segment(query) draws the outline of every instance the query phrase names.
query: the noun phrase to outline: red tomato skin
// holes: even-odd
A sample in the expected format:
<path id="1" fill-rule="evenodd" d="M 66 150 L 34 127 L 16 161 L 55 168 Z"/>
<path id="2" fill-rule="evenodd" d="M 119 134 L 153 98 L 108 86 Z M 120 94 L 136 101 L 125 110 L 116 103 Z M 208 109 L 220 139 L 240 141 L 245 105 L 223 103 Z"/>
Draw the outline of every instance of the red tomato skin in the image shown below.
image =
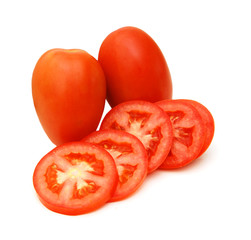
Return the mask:
<path id="1" fill-rule="evenodd" d="M 101 207 L 107 202 L 108 202 L 113 195 L 117 187 L 118 179 L 118 175 L 115 163 L 112 157 L 102 148 L 89 143 L 79 142 L 69 142 L 56 147 L 46 154 L 38 163 L 34 171 L 33 176 L 33 185 L 40 201 L 45 207 L 54 212 L 66 215 L 79 215 L 89 213 L 96 210 Z M 51 192 L 50 195 L 42 190 L 46 186 L 44 178 L 44 172 L 47 166 L 46 161 L 53 156 L 57 155 L 58 152 L 64 152 L 68 148 L 87 148 L 92 149 L 92 152 L 100 151 L 105 158 L 108 163 L 107 166 L 109 166 L 109 170 L 106 170 L 105 176 L 109 175 L 108 189 L 105 191 L 103 191 L 103 196 L 96 198 L 94 202 L 90 199 L 81 205 L 81 203 L 72 207 L 70 203 L 71 199 L 66 202 L 67 206 L 63 203 L 57 204 L 57 198 L 51 199 Z"/>
<path id="2" fill-rule="evenodd" d="M 38 61 L 34 69 L 32 79 L 32 94 L 35 108 L 42 127 L 50 139 L 56 146 L 66 142 L 77 141 L 81 139 L 96 129 L 101 118 L 104 108 L 106 93 L 105 77 L 102 68 L 96 59 L 83 50 L 77 49 L 51 49 L 42 55 Z"/>
<path id="3" fill-rule="evenodd" d="M 103 69 L 106 76 L 107 86 L 107 99 L 111 107 L 123 102 L 131 100 L 143 100 L 153 102 L 172 98 L 172 82 L 170 72 L 164 56 L 156 43 L 147 33 L 135 27 L 123 27 L 109 34 L 105 39 L 100 47 L 98 59 Z"/>

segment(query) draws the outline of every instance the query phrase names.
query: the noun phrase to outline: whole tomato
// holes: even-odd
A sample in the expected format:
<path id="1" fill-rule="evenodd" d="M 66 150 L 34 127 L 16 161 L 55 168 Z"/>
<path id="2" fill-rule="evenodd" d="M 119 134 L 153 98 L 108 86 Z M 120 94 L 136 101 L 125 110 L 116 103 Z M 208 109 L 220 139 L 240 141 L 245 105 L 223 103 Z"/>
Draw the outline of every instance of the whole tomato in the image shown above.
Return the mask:
<path id="1" fill-rule="evenodd" d="M 96 129 L 103 113 L 106 95 L 106 86 L 104 73 L 98 61 L 84 50 L 76 49 L 51 49 L 42 55 L 35 66 L 32 78 L 32 92 L 35 108 L 39 119 L 43 128 L 50 139 L 54 144 L 59 145 L 66 142 L 81 140 L 82 138 Z"/>
<path id="2" fill-rule="evenodd" d="M 107 84 L 107 99 L 111 107 L 113 107 L 119 103 L 131 100 L 143 100 L 153 102 L 172 98 L 172 82 L 168 66 L 164 57 L 159 47 L 149 35 L 140 29 L 133 27 L 123 27 L 109 34 L 105 39 L 100 47 L 98 59 L 105 73 Z"/>

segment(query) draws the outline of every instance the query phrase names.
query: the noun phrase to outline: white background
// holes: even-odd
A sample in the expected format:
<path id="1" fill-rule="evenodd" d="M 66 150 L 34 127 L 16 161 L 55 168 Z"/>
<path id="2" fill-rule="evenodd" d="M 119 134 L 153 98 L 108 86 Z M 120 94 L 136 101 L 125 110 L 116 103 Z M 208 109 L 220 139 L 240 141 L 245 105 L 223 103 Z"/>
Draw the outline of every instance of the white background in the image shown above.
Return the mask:
<path id="1" fill-rule="evenodd" d="M 251 132 L 250 82 L 251 78 L 251 12 L 250 1 L 239 0 L 183 1 L 179 0 L 147 1 L 111 1 L 107 0 L 99 1 L 46 1 L 11 0 L 0 2 L 0 136 L 1 140 L 0 151 L 0 239 L 118 239 L 194 239 L 234 239 L 251 240 L 251 158 L 250 154 Z M 57 214 L 46 209 L 39 201 L 34 190 L 32 182 L 33 171 L 40 158 L 54 147 L 45 134 L 38 120 L 33 104 L 31 93 L 31 77 L 36 61 L 46 51 L 55 47 L 84 49 L 96 58 L 103 39 L 111 32 L 121 27 L 130 25 L 138 27 L 147 32 L 157 43 L 162 50 L 169 66 L 173 81 L 174 98 L 190 98 L 203 103 L 213 114 L 216 126 L 215 137 L 209 149 L 202 157 L 186 168 L 172 171 L 156 171 L 148 177 L 137 193 L 123 201 L 108 204 L 93 213 L 74 217 Z M 106 104 L 105 113 L 110 108 Z"/>

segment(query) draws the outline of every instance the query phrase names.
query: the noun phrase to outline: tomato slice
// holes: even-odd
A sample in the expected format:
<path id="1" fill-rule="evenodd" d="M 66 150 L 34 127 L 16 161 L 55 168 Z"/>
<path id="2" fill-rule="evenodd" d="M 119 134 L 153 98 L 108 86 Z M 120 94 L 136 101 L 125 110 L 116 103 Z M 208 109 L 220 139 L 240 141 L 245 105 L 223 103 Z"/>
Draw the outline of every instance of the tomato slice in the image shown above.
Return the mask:
<path id="1" fill-rule="evenodd" d="M 205 141 L 205 137 L 206 131 L 204 123 L 197 109 L 191 104 L 187 102 L 180 100 L 164 100 L 156 103 L 159 106 L 165 111 L 170 118 L 173 126 L 173 141 L 171 149 L 166 159 L 160 167 L 162 169 L 171 169 L 183 167 L 191 162 L 197 158 L 201 151 Z"/>
<path id="2" fill-rule="evenodd" d="M 118 181 L 118 173 L 113 158 L 104 149 L 89 143 L 79 142 L 74 142 L 58 146 L 44 156 L 36 166 L 33 177 L 33 184 L 40 200 L 47 208 L 55 212 L 68 215 L 74 215 L 83 214 L 95 210 L 105 204 L 114 194 Z"/>
<path id="3" fill-rule="evenodd" d="M 117 168 L 119 176 L 119 183 L 115 192 L 113 196 L 109 201 L 116 201 L 121 200 L 126 198 L 133 193 L 140 187 L 144 180 L 147 174 L 148 166 L 147 154 L 145 149 L 142 143 L 136 137 L 129 133 L 117 130 L 112 130 L 108 129 L 95 132 L 89 135 L 82 140 L 92 143 L 96 144 L 100 146 L 110 153 L 115 161 Z"/>
<path id="4" fill-rule="evenodd" d="M 186 99 L 182 99 L 182 101 L 192 104 L 198 111 L 201 116 L 204 123 L 206 129 L 205 138 L 204 144 L 198 156 L 198 157 L 200 156 L 207 150 L 211 143 L 213 139 L 215 128 L 214 118 L 213 117 L 210 111 L 202 104 L 194 100 Z"/>
<path id="5" fill-rule="evenodd" d="M 171 147 L 173 134 L 171 122 L 169 118 L 162 109 L 155 104 L 146 101 L 142 101 L 130 101 L 122 103 L 116 106 L 110 110 L 104 118 L 101 124 L 100 129 L 112 129 L 125 131 L 131 134 L 136 136 L 143 144 L 147 152 L 148 156 L 148 173 L 152 172 L 156 169 L 162 164 L 169 152 Z"/>

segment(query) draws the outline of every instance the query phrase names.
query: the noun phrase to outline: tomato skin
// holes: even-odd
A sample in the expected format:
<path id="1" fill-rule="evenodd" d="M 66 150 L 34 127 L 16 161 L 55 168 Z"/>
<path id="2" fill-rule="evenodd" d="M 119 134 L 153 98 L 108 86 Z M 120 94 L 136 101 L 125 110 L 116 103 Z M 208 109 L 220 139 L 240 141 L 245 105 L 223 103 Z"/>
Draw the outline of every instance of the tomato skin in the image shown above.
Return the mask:
<path id="1" fill-rule="evenodd" d="M 140 29 L 133 27 L 123 27 L 109 34 L 105 39 L 100 47 L 98 59 L 103 69 L 106 76 L 107 86 L 107 99 L 111 107 L 123 102 L 131 100 L 143 100 L 153 102 L 172 98 L 172 84 L 171 77 L 167 63 L 159 47 L 149 35 Z"/>
<path id="2" fill-rule="evenodd" d="M 106 92 L 105 76 L 101 67 L 97 60 L 83 50 L 77 49 L 51 49 L 42 55 L 38 61 L 34 69 L 32 79 L 32 93 L 34 104 L 38 117 L 43 128 L 50 139 L 56 146 L 66 142 L 81 140 L 85 136 L 96 129 L 98 125 L 103 112 L 105 102 Z"/>
<path id="3" fill-rule="evenodd" d="M 102 148 L 86 142 L 69 142 L 56 147 L 44 156 L 39 162 L 34 170 L 33 179 L 33 184 L 39 199 L 43 205 L 52 211 L 62 214 L 69 215 L 78 215 L 91 212 L 103 206 L 113 195 L 116 189 L 118 181 L 118 173 L 113 158 Z M 83 175 L 79 179 L 77 174 L 73 172 L 72 176 L 70 176 L 71 167 L 78 166 L 78 164 L 73 164 L 73 162 L 81 161 L 84 159 L 78 158 L 78 153 L 83 155 L 88 154 L 94 159 L 102 163 L 102 174 L 97 174 L 97 170 L 93 175 L 88 168 L 86 172 L 82 171 Z M 73 195 L 75 185 L 76 187 L 80 180 L 88 181 L 92 180 L 99 185 L 96 192 L 89 192 L 86 196 L 79 198 Z M 53 164 L 58 166 L 58 170 L 66 176 L 61 188 L 58 193 L 52 190 L 52 185 L 59 182 L 58 178 L 59 174 L 48 174 L 48 170 Z M 75 154 L 76 156 L 71 157 L 71 163 L 66 157 L 70 158 L 71 154 Z M 92 163 L 88 166 L 93 166 L 93 161 Z M 51 184 L 50 181 L 54 181 Z"/>

